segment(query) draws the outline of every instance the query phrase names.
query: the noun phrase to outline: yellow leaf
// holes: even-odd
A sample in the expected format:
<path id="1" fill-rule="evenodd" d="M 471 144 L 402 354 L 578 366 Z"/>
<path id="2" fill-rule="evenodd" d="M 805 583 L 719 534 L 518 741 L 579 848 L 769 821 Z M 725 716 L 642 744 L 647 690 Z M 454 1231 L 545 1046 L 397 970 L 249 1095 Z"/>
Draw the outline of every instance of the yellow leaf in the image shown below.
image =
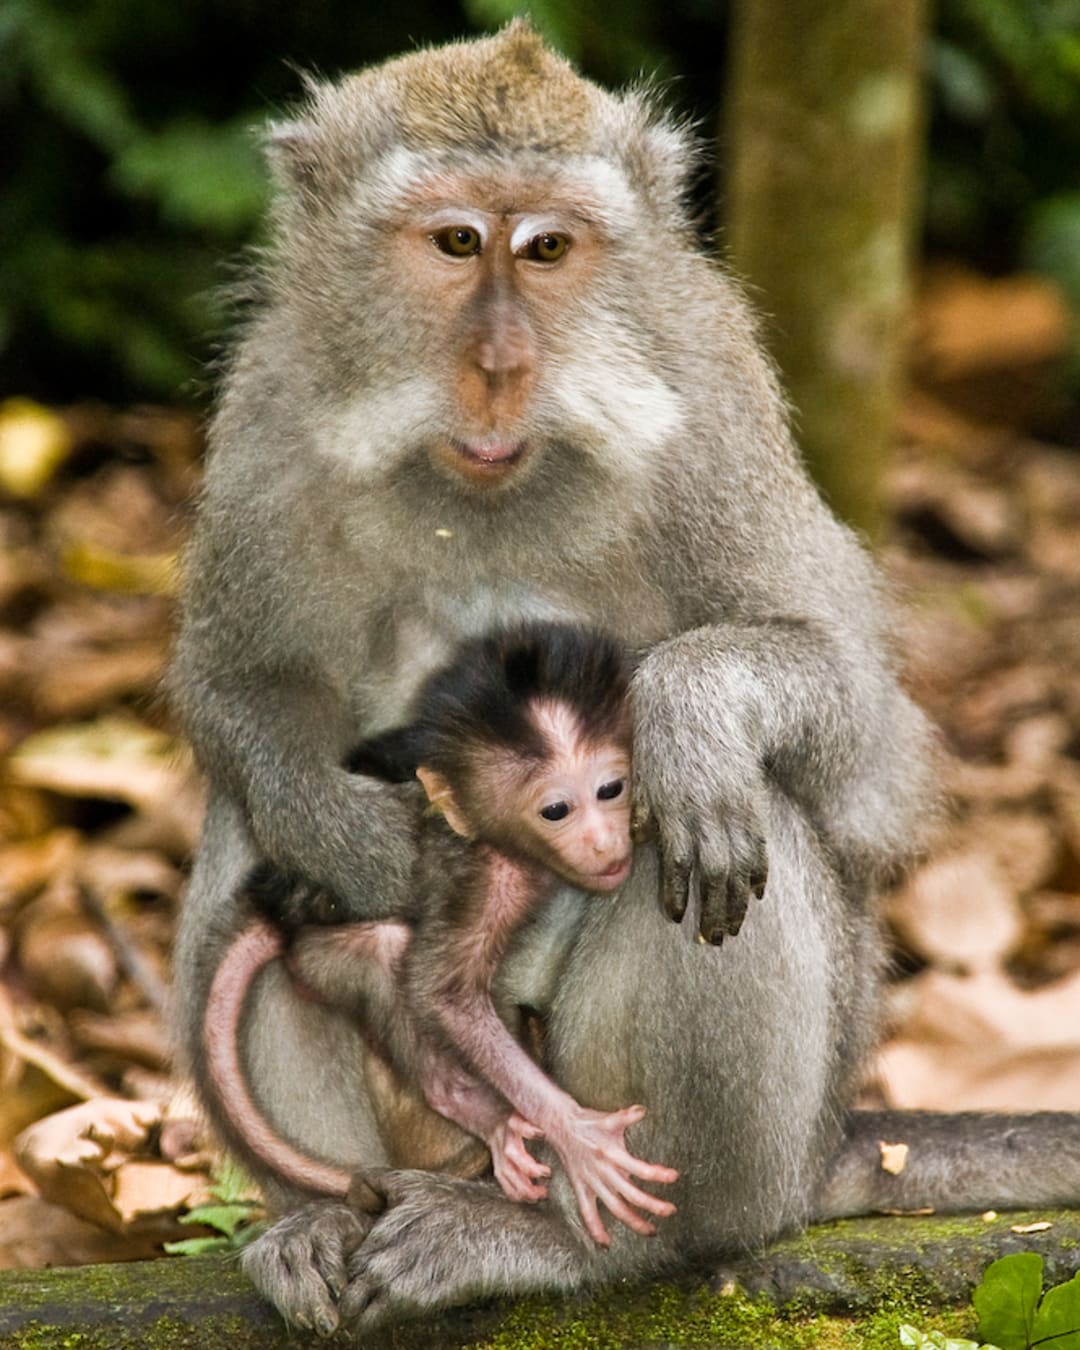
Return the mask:
<path id="1" fill-rule="evenodd" d="M 13 496 L 30 499 L 36 497 L 46 486 L 56 470 L 72 451 L 74 441 L 64 420 L 49 410 L 25 398 L 11 398 L 0 404 L 0 486 Z"/>
<path id="2" fill-rule="evenodd" d="M 178 567 L 176 554 L 139 555 L 119 553 L 89 542 L 71 542 L 61 550 L 61 566 L 66 575 L 76 582 L 96 589 L 126 594 L 172 595 L 176 593 Z"/>

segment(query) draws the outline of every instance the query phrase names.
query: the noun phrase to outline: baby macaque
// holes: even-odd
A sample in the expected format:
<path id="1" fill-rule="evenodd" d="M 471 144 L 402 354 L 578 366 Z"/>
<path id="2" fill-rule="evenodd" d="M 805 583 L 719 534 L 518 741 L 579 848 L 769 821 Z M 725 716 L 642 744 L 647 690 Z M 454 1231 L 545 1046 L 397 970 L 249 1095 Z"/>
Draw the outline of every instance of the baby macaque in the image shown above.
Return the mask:
<path id="1" fill-rule="evenodd" d="M 500 1018 L 492 1000 L 492 982 L 517 928 L 564 881 L 593 895 L 615 892 L 630 875 L 630 724 L 626 670 L 618 645 L 595 632 L 564 625 L 535 624 L 464 643 L 451 663 L 422 686 L 410 724 L 363 743 L 349 758 L 347 767 L 398 782 L 416 774 L 432 806 L 423 826 L 417 882 L 420 910 L 416 923 L 373 922 L 306 931 L 295 947 L 300 978 L 357 1010 L 365 1029 L 402 1078 L 417 1085 L 431 1107 L 488 1143 L 497 1180 L 507 1195 L 522 1202 L 543 1199 L 548 1168 L 531 1157 L 525 1141 L 543 1136 L 563 1163 L 587 1231 L 602 1246 L 610 1242 L 597 1202 L 634 1231 L 647 1236 L 656 1230 L 638 1209 L 662 1218 L 675 1206 L 640 1189 L 630 1178 L 665 1183 L 678 1179 L 675 1170 L 636 1159 L 625 1147 L 624 1131 L 645 1115 L 641 1105 L 607 1113 L 583 1107 L 551 1080 L 523 1049 Z M 245 1143 L 270 1165 L 311 1189 L 342 1192 L 351 1180 L 345 1173 L 305 1158 L 274 1135 L 245 1088 L 237 1047 L 244 998 L 257 969 L 285 949 L 274 928 L 259 923 L 239 935 L 218 971 L 206 1021 L 208 1067 L 216 1092 Z M 261 908 L 273 910 L 273 888 L 261 887 Z"/>

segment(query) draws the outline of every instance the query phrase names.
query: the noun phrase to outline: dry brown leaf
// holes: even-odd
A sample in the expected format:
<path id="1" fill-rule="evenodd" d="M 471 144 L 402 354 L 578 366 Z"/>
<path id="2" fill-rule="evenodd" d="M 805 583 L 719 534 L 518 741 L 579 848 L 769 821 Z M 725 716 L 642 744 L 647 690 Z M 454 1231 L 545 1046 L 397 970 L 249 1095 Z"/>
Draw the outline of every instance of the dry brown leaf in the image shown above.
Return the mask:
<path id="1" fill-rule="evenodd" d="M 894 509 L 903 525 L 931 544 L 989 559 L 1013 556 L 1027 535 L 1026 523 L 1021 503 L 1003 486 L 934 461 L 914 460 L 893 469 L 889 479 L 889 490 Z"/>
<path id="2" fill-rule="evenodd" d="M 1066 718 L 1056 713 L 1047 713 L 1041 715 L 1023 718 L 1007 730 L 1003 738 L 1003 745 L 1006 758 L 1009 763 L 1026 765 L 1049 773 L 1055 765 L 1057 758 L 1065 752 L 1073 734 L 1072 730 Z"/>
<path id="3" fill-rule="evenodd" d="M 77 1010 L 70 1015 L 68 1022 L 75 1040 L 82 1049 L 107 1052 L 150 1069 L 163 1070 L 168 1067 L 171 1057 L 170 1041 L 161 1019 L 156 1013 L 145 1011 L 106 1016 L 86 1010 Z"/>
<path id="4" fill-rule="evenodd" d="M 78 1218 L 64 1207 L 53 1205 L 38 1196 L 19 1196 L 0 1202 L 0 1269 L 24 1269 L 149 1259 L 161 1255 L 161 1233 L 155 1232 L 111 1233 Z"/>
<path id="5" fill-rule="evenodd" d="M 907 946 L 933 963 L 946 967 L 971 971 L 996 969 L 1018 943 L 1022 932 L 1022 918 L 1014 888 L 994 858 L 982 852 L 971 851 L 939 857 L 919 869 L 904 888 L 889 900 L 887 911 L 891 923 L 903 937 Z"/>
<path id="6" fill-rule="evenodd" d="M 1055 824 L 1046 812 L 993 810 L 975 816 L 965 823 L 961 836 L 965 845 L 994 859 L 1001 874 L 1016 893 L 1025 895 L 1047 885 L 1057 873 L 1061 851 L 1061 840 Z"/>
<path id="7" fill-rule="evenodd" d="M 966 1110 L 1016 1110 L 1045 1109 L 1080 1110 L 1080 972 L 1033 992 L 1020 991 L 1002 972 L 983 972 L 964 977 L 930 969 L 910 981 L 899 993 L 900 1018 L 894 1035 L 886 1042 L 876 1059 L 874 1080 L 885 1101 L 891 1106 L 913 1109 Z"/>
<path id="8" fill-rule="evenodd" d="M 943 767 L 943 787 L 950 795 L 974 803 L 992 803 L 999 806 L 1022 806 L 1039 799 L 1047 789 L 1047 776 L 1044 771 L 1022 764 L 997 765 L 972 762 L 951 758 Z"/>
<path id="9" fill-rule="evenodd" d="M 77 831 L 65 828 L 51 831 L 42 837 L 0 848 L 0 918 L 10 920 L 18 904 L 40 890 L 59 873 L 70 870 L 77 854 L 81 836 Z"/>
<path id="10" fill-rule="evenodd" d="M 20 1028 L 15 1007 L 0 985 L 0 1088 L 0 1143 L 6 1142 L 30 1121 L 73 1100 L 85 1100 L 106 1095 L 104 1086 L 93 1077 L 67 1062 L 43 1042 L 25 1035 Z"/>
<path id="11" fill-rule="evenodd" d="M 948 379 L 972 373 L 1050 362 L 1063 357 L 1069 346 L 1070 312 L 1059 288 L 1039 277 L 1015 275 L 991 280 L 968 271 L 952 268 L 933 274 L 916 312 L 919 331 L 916 340 L 919 364 L 930 368 L 937 377 Z"/>
<path id="12" fill-rule="evenodd" d="M 126 1162 L 117 1172 L 113 1203 L 127 1226 L 147 1216 L 172 1216 L 212 1200 L 207 1176 L 181 1170 L 165 1162 Z"/>
<path id="13" fill-rule="evenodd" d="M 128 802 L 137 807 L 152 806 L 177 789 L 183 775 L 177 764 L 181 749 L 173 738 L 126 717 L 107 716 L 91 722 L 61 726 L 42 731 L 24 741 L 9 761 L 9 773 L 18 782 L 74 796 L 94 796 Z"/>
<path id="14" fill-rule="evenodd" d="M 40 553 L 27 547 L 0 547 L 0 608 L 4 609 L 33 599 L 37 593 L 48 591 L 51 579 L 49 569 Z"/>
<path id="15" fill-rule="evenodd" d="M 58 823 L 55 805 L 46 794 L 36 789 L 16 784 L 5 776 L 0 776 L 0 836 L 6 840 L 28 839 L 44 835 L 56 828 Z"/>
<path id="16" fill-rule="evenodd" d="M 73 484 L 51 510 L 46 523 L 49 538 L 61 553 L 74 544 L 104 559 L 140 555 L 156 558 L 175 553 L 179 524 L 173 504 L 162 499 L 153 477 L 141 466 L 114 462 L 105 465 L 96 473 Z"/>
<path id="17" fill-rule="evenodd" d="M 28 1179 L 18 1166 L 11 1151 L 4 1147 L 0 1152 L 0 1200 L 12 1195 L 27 1194 L 32 1188 Z"/>
<path id="18" fill-rule="evenodd" d="M 36 716 L 46 722 L 88 716 L 106 704 L 131 694 L 152 692 L 162 675 L 167 657 L 167 645 L 162 639 L 106 651 L 46 643 L 36 644 L 33 653 L 35 668 L 28 682 L 31 687 L 30 703 Z"/>
<path id="19" fill-rule="evenodd" d="M 80 1217 L 112 1232 L 122 1231 L 128 1219 L 114 1203 L 117 1188 L 113 1176 L 131 1151 L 146 1150 L 150 1130 L 161 1121 L 161 1111 L 155 1104 L 100 1097 L 45 1118 L 22 1132 L 15 1142 L 15 1160 L 45 1198 L 67 1208 Z"/>
<path id="20" fill-rule="evenodd" d="M 63 1009 L 82 1007 L 103 1011 L 108 1007 L 118 981 L 117 963 L 113 951 L 90 919 L 79 913 L 56 913 L 22 923 L 17 940 L 18 961 L 34 995 Z"/>
<path id="21" fill-rule="evenodd" d="M 1073 526 L 1080 520 L 1080 467 L 1074 450 L 1028 442 L 1023 448 L 1024 452 L 1017 469 L 1018 482 L 1028 508 L 1037 517 L 1058 519 Z"/>
<path id="22" fill-rule="evenodd" d="M 182 872 L 158 852 L 122 849 L 102 843 L 88 845 L 80 854 L 77 872 L 78 880 L 101 899 L 139 894 L 177 899 L 183 883 Z"/>

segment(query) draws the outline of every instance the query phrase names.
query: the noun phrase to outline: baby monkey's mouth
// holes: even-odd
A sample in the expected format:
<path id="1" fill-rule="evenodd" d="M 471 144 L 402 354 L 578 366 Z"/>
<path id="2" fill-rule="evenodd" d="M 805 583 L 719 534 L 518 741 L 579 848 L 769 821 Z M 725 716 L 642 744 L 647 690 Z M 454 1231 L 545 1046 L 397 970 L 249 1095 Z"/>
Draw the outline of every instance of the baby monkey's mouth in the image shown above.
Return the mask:
<path id="1" fill-rule="evenodd" d="M 594 875 L 594 884 L 599 883 L 606 890 L 614 889 L 625 881 L 631 871 L 631 861 L 628 856 L 612 864 L 602 872 Z"/>

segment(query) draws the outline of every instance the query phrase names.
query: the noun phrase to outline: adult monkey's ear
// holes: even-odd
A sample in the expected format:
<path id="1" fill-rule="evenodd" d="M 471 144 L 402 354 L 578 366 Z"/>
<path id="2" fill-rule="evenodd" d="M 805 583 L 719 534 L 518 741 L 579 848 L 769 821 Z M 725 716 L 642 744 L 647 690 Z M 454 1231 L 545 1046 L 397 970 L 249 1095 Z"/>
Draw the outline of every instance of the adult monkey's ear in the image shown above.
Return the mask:
<path id="1" fill-rule="evenodd" d="M 453 831 L 467 840 L 472 837 L 472 830 L 458 806 L 450 785 L 442 775 L 426 766 L 421 765 L 416 768 L 416 776 L 423 787 L 432 807 L 442 814 Z"/>

